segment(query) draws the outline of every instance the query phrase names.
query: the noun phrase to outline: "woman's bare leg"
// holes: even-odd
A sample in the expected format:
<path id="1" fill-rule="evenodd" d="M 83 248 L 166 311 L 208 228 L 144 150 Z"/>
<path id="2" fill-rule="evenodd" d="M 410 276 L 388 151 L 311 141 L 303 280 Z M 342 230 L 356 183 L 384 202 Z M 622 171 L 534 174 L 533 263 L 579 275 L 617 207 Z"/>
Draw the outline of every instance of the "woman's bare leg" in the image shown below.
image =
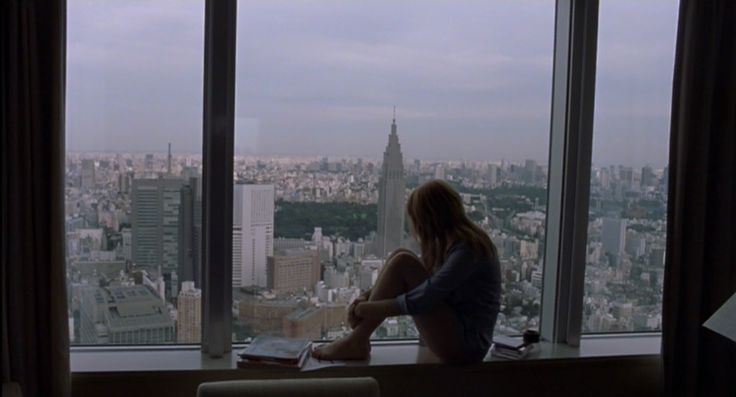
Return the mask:
<path id="1" fill-rule="evenodd" d="M 443 304 L 431 312 L 413 317 L 419 331 L 429 348 L 444 361 L 452 361 L 460 359 L 460 327 L 457 318 L 447 305 Z M 412 254 L 402 252 L 395 255 L 387 262 L 370 294 L 369 300 L 380 300 L 393 298 L 416 287 L 430 276 L 418 258 Z M 352 333 L 344 338 L 320 347 L 315 353 L 315 357 L 322 359 L 366 359 L 370 352 L 370 337 L 375 329 L 383 322 L 384 318 L 365 319 L 354 329 Z"/>
<path id="2" fill-rule="evenodd" d="M 421 262 L 418 256 L 412 251 L 408 249 L 404 248 L 397 248 L 396 250 L 392 251 L 388 257 L 385 262 L 386 266 L 381 267 L 376 281 L 376 285 L 377 285 L 384 272 L 389 266 L 387 266 L 396 256 L 400 255 L 409 255 L 413 257 L 417 262 Z"/>

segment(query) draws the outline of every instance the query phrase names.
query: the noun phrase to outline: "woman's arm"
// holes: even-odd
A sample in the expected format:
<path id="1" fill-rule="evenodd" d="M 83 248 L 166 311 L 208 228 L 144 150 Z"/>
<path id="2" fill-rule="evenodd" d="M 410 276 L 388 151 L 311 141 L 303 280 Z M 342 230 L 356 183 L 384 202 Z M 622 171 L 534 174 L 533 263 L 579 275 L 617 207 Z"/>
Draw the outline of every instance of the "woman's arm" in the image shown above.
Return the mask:
<path id="1" fill-rule="evenodd" d="M 446 297 L 472 275 L 479 265 L 479 262 L 475 260 L 471 252 L 465 249 L 458 249 L 452 252 L 440 268 L 430 277 L 414 289 L 404 294 L 400 295 L 396 298 L 401 314 L 407 314 L 411 315 L 420 314 L 429 311 L 438 304 L 445 300 Z"/>

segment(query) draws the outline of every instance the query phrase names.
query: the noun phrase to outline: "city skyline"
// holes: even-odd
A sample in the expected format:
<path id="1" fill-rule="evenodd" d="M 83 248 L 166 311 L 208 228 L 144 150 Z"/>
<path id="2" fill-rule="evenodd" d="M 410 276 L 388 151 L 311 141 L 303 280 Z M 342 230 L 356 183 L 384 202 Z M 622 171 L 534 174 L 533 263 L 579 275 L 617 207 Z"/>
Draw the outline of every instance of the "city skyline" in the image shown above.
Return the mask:
<path id="1" fill-rule="evenodd" d="M 245 154 L 371 157 L 382 148 L 382 123 L 395 103 L 399 107 L 406 157 L 437 160 L 531 159 L 546 164 L 550 112 L 554 2 L 476 3 L 431 2 L 418 7 L 411 3 L 294 3 L 242 1 L 240 5 L 236 99 L 236 153 Z M 123 3 L 70 3 L 67 145 L 71 151 L 141 151 L 173 142 L 180 152 L 201 153 L 202 26 L 203 6 L 197 2 L 158 2 L 154 4 L 133 1 Z M 665 1 L 638 3 L 627 1 L 601 4 L 594 148 L 594 162 L 665 166 L 667 151 L 670 80 L 660 71 L 672 69 L 676 8 Z"/>
<path id="2" fill-rule="evenodd" d="M 355 161 L 360 160 L 373 162 L 380 164 L 384 154 L 369 156 L 355 156 L 335 154 L 292 155 L 270 154 L 244 154 L 235 152 L 235 160 L 274 160 L 300 162 L 321 160 L 326 159 L 330 161 Z M 528 158 L 507 158 L 474 160 L 459 158 L 448 159 L 418 158 L 404 156 L 403 164 L 407 165 L 417 161 L 430 164 L 449 164 L 456 163 L 479 164 L 486 163 L 498 166 L 502 164 L 514 164 L 523 166 L 525 162 L 531 160 L 537 162 L 539 166 L 546 170 L 548 166 L 547 159 L 543 162 Z M 100 157 L 123 154 L 140 157 L 151 155 L 161 160 L 165 160 L 167 156 L 167 150 L 142 150 L 132 151 L 82 151 L 66 150 L 67 155 L 90 157 Z M 602 162 L 593 161 L 591 165 L 595 168 L 604 168 L 614 166 L 624 166 L 639 169 L 649 167 L 655 170 L 663 170 L 669 167 L 667 163 L 658 165 L 647 162 L 639 164 L 625 163 L 620 161 Z M 201 159 L 202 154 L 198 152 L 174 151 L 174 155 Z"/>
<path id="3" fill-rule="evenodd" d="M 380 192 L 384 174 L 406 177 L 405 192 L 426 181 L 441 178 L 457 187 L 469 217 L 485 230 L 497 246 L 504 280 L 504 299 L 496 331 L 501 334 L 518 334 L 524 329 L 538 327 L 544 264 L 546 170 L 531 159 L 521 163 L 409 162 L 400 170 L 395 163 L 400 152 L 396 125 L 393 121 L 383 166 L 360 160 L 258 160 L 236 161 L 234 181 L 249 181 L 249 185 L 235 184 L 233 231 L 233 298 L 239 310 L 234 322 L 235 341 L 269 331 L 295 337 L 334 338 L 345 334 L 344 306 L 375 282 L 385 254 L 380 246 Z M 192 317 L 187 292 L 199 284 L 188 282 L 197 272 L 183 270 L 196 265 L 197 243 L 184 250 L 181 243 L 197 236 L 197 217 L 200 159 L 173 153 L 169 156 L 134 156 L 122 153 L 98 156 L 74 155 L 67 158 L 67 244 L 73 307 L 70 317 L 77 343 L 126 343 L 113 323 L 92 315 L 91 294 L 122 296 L 138 294 L 131 289 L 141 285 L 164 305 L 150 314 L 153 328 L 166 343 L 196 339 L 188 330 Z M 586 265 L 583 332 L 639 331 L 656 330 L 661 326 L 661 294 L 665 237 L 666 171 L 619 165 L 591 169 L 591 200 Z M 177 221 L 181 233 L 162 232 L 158 250 L 163 252 L 167 244 L 178 243 L 179 268 L 138 262 L 140 247 L 134 244 L 137 211 L 148 214 L 146 224 Z M 408 317 L 388 319 L 373 337 L 416 337 L 416 328 Z M 255 220 L 266 222 L 266 239 L 246 238 L 247 243 L 239 244 L 244 229 L 253 229 Z M 172 193 L 159 202 L 171 212 L 156 212 L 150 199 L 161 194 Z M 260 189 L 259 199 L 238 196 L 238 190 Z M 171 322 L 157 322 L 161 312 L 169 312 L 177 333 L 171 334 Z M 92 332 L 91 322 L 99 324 L 97 336 Z M 142 197 L 142 187 L 147 187 L 151 193 Z M 135 344 L 147 342 L 133 335 Z M 259 216 L 248 221 L 248 214 Z"/>
<path id="4" fill-rule="evenodd" d="M 503 295 L 495 332 L 514 335 L 539 327 L 544 281 L 554 2 L 486 2 L 350 3 L 239 0 L 232 222 L 233 339 L 238 342 L 265 332 L 297 337 L 334 339 L 350 332 L 344 318 L 346 305 L 374 285 L 389 252 L 400 246 L 419 248 L 404 236 L 405 199 L 411 190 L 432 179 L 446 180 L 460 194 L 466 214 L 493 240 L 501 267 Z M 122 3 L 72 1 L 69 10 L 65 212 L 72 343 L 196 343 L 201 319 L 202 243 L 202 34 L 203 3 L 192 0 L 131 1 Z M 601 3 L 583 311 L 583 333 L 660 330 L 668 172 L 669 75 L 662 70 L 671 70 L 676 8 L 664 0 L 642 4 L 628 0 Z M 374 333 L 375 338 L 416 338 L 419 333 L 409 316 L 387 319 Z M 128 334 L 124 327 L 145 317 L 147 321 Z M 386 123 L 395 107 L 386 144 Z M 401 144 L 397 132 L 397 117 L 402 123 Z"/>

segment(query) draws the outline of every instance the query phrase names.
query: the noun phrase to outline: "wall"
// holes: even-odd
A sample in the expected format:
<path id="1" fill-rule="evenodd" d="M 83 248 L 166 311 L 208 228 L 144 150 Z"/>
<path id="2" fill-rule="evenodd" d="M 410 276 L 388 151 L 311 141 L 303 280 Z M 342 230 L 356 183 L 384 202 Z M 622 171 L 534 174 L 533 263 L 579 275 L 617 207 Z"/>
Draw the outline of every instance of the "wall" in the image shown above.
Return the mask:
<path id="1" fill-rule="evenodd" d="M 137 397 L 152 396 L 195 396 L 198 384 L 207 381 L 259 378 L 373 376 L 379 381 L 382 397 L 419 395 L 424 396 L 546 396 L 661 396 L 661 360 L 659 356 L 627 356 L 628 357 L 543 360 L 520 362 L 495 362 L 469 367 L 454 367 L 443 365 L 385 366 L 379 367 L 340 367 L 305 373 L 277 371 L 234 370 L 220 371 L 191 371 L 95 373 L 74 374 L 72 378 L 73 396 Z"/>

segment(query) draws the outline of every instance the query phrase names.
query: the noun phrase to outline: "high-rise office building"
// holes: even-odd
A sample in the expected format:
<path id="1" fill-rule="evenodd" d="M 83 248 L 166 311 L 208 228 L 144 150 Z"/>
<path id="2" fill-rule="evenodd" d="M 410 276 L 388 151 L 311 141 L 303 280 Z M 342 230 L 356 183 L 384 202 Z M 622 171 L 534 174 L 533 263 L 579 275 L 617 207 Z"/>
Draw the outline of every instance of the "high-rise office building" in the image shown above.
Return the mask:
<path id="1" fill-rule="evenodd" d="M 233 213 L 233 287 L 239 287 L 252 286 L 267 287 L 267 257 L 273 255 L 274 217 L 274 205 L 275 191 L 273 185 L 236 184 L 234 188 Z"/>
<path id="2" fill-rule="evenodd" d="M 164 178 L 166 179 L 134 179 L 132 190 L 132 252 L 133 262 L 138 266 L 144 267 L 150 270 L 161 268 L 165 276 L 179 269 L 179 248 L 180 224 L 191 224 L 189 220 L 183 221 L 180 216 L 182 189 L 188 183 L 182 179 Z"/>
<path id="3" fill-rule="evenodd" d="M 183 281 L 182 288 L 177 298 L 177 343 L 200 343 L 201 339 L 201 301 L 202 297 L 200 289 L 195 288 L 195 283 L 191 281 Z"/>
<path id="4" fill-rule="evenodd" d="M 651 166 L 647 165 L 647 166 L 643 167 L 641 173 L 641 186 L 643 187 L 656 186 L 656 176 Z"/>
<path id="5" fill-rule="evenodd" d="M 167 175 L 172 175 L 172 159 L 171 144 L 169 141 L 168 146 L 167 165 Z"/>
<path id="6" fill-rule="evenodd" d="M 201 196 L 199 192 L 199 178 L 191 177 L 187 185 L 183 185 L 180 190 L 179 228 L 178 243 L 178 272 L 180 280 L 190 280 L 197 284 L 201 284 L 201 244 L 200 240 L 201 236 Z"/>
<path id="7" fill-rule="evenodd" d="M 397 127 L 394 113 L 388 144 L 384 152 L 382 167 L 378 187 L 379 192 L 378 211 L 378 225 L 376 247 L 377 254 L 381 257 L 402 246 L 404 231 L 405 193 L 405 179 L 403 165 L 403 158 L 397 132 Z"/>
<path id="8" fill-rule="evenodd" d="M 267 280 L 268 288 L 277 293 L 296 292 L 306 290 L 312 290 L 317 282 L 320 280 L 320 266 L 319 255 L 316 250 L 296 249 L 286 249 L 288 250 L 278 251 L 272 256 L 268 257 L 267 264 Z"/>
<path id="9" fill-rule="evenodd" d="M 81 179 L 80 183 L 82 189 L 91 189 L 95 187 L 96 178 L 95 175 L 95 164 L 94 160 L 88 159 L 83 159 L 81 163 Z"/>
<path id="10" fill-rule="evenodd" d="M 617 218 L 604 218 L 602 222 L 601 237 L 604 251 L 611 254 L 620 255 L 624 252 L 625 246 L 627 223 L 625 219 Z"/>

